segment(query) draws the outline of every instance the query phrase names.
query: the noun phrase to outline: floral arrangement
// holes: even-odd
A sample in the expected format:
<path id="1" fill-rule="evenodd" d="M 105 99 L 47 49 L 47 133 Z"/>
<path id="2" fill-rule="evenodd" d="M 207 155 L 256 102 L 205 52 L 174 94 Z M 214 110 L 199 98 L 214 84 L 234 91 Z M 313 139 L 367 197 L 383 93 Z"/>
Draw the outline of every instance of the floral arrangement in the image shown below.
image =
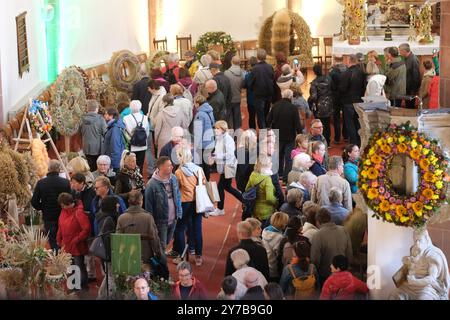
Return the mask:
<path id="1" fill-rule="evenodd" d="M 64 70 L 57 79 L 52 90 L 52 103 L 50 106 L 50 111 L 54 119 L 54 126 L 60 134 L 70 137 L 77 133 L 82 120 L 82 116 L 86 113 L 86 87 L 84 75 L 80 72 L 78 67 L 73 66 Z"/>
<path id="2" fill-rule="evenodd" d="M 141 80 L 142 76 L 140 72 L 140 60 L 135 54 L 128 50 L 122 50 L 114 53 L 110 61 L 109 66 L 109 76 L 112 83 L 117 90 L 129 93 L 133 91 L 134 84 Z"/>
<path id="3" fill-rule="evenodd" d="M 432 33 L 432 28 L 433 22 L 432 15 L 432 11 L 430 3 L 426 2 L 420 9 L 418 16 L 419 32 L 420 38 L 419 43 L 423 44 L 428 43 L 433 43 L 434 39 L 431 33 Z"/>
<path id="4" fill-rule="evenodd" d="M 359 187 L 368 205 L 375 213 L 376 217 L 400 226 L 420 227 L 425 225 L 446 198 L 448 176 L 446 172 L 448 161 L 437 141 L 428 139 L 408 123 L 399 126 L 391 125 L 385 131 L 375 133 L 368 143 L 360 163 Z M 413 160 L 420 170 L 418 191 L 413 196 L 401 196 L 396 193 L 388 176 L 392 163 L 393 157 L 399 154 L 404 154 Z"/>
<path id="5" fill-rule="evenodd" d="M 360 37 L 363 33 L 365 25 L 365 21 L 366 13 L 364 6 L 365 4 L 365 0 L 345 0 L 345 10 L 347 25 L 348 40 L 350 45 L 356 44 L 360 44 Z"/>
<path id="6" fill-rule="evenodd" d="M 196 45 L 196 51 L 198 59 L 209 51 L 211 46 L 219 45 L 223 46 L 223 50 L 222 59 L 227 51 L 231 51 L 234 53 L 237 51 L 235 47 L 233 42 L 232 37 L 224 32 L 208 32 L 200 37 Z"/>
<path id="7" fill-rule="evenodd" d="M 48 110 L 48 105 L 38 100 L 33 100 L 29 108 L 28 113 L 29 118 L 31 126 L 41 135 L 51 130 L 53 125 L 52 122 L 52 118 Z M 40 115 L 43 121 L 44 125 L 42 125 L 39 116 Z"/>
<path id="8" fill-rule="evenodd" d="M 98 113 L 102 114 L 105 110 L 103 106 L 114 106 L 117 108 L 116 98 L 117 92 L 113 86 L 110 81 L 104 81 L 98 78 L 93 78 L 89 84 L 92 96 L 92 98 L 99 102 L 101 106 Z"/>

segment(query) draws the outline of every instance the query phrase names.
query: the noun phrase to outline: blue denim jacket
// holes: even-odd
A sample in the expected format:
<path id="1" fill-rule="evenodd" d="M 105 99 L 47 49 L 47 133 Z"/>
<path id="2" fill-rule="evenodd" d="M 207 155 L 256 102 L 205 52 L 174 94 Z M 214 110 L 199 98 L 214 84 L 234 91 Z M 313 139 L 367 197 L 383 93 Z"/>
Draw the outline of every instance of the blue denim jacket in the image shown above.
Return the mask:
<path id="1" fill-rule="evenodd" d="M 149 181 L 145 189 L 145 210 L 152 214 L 156 224 L 162 224 L 167 223 L 169 218 L 168 213 L 168 200 L 164 185 L 163 183 L 159 181 L 152 177 Z M 170 182 L 172 186 L 175 206 L 176 212 L 176 218 L 180 219 L 182 217 L 181 196 L 181 191 L 180 193 L 178 182 L 174 174 L 172 174 L 170 178 Z"/>

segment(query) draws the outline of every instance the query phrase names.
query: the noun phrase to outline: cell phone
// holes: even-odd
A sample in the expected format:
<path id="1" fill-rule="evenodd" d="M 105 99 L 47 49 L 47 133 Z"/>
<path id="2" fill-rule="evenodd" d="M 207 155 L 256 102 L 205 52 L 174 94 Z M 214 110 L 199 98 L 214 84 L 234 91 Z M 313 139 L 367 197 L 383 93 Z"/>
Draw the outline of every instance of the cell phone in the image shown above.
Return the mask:
<path id="1" fill-rule="evenodd" d="M 296 57 L 293 61 L 294 66 L 298 66 L 299 65 L 299 61 Z"/>
<path id="2" fill-rule="evenodd" d="M 435 54 L 437 53 L 437 49 L 433 49 L 432 53 Z"/>

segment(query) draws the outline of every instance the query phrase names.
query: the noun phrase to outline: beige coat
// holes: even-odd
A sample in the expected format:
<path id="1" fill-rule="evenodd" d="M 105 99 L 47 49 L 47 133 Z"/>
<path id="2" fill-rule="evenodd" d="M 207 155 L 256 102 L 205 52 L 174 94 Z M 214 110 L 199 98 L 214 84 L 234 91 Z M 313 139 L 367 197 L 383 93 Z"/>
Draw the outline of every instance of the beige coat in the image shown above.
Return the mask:
<path id="1" fill-rule="evenodd" d="M 343 200 L 342 205 L 351 212 L 352 208 L 352 198 L 350 186 L 348 181 L 344 179 L 336 173 L 332 172 L 328 172 L 328 173 L 319 177 L 316 184 L 313 188 L 311 194 L 311 201 L 312 201 L 322 207 L 330 204 L 329 199 L 330 190 L 333 186 L 339 188 L 342 192 L 343 196 Z"/>
<path id="2" fill-rule="evenodd" d="M 419 92 L 418 96 L 422 99 L 423 103 L 423 108 L 428 110 L 429 106 L 430 98 L 429 93 L 429 89 L 431 82 L 431 81 L 435 75 L 436 75 L 434 70 L 432 69 L 431 69 L 424 74 L 419 91 Z"/>
<path id="3" fill-rule="evenodd" d="M 156 118 L 155 125 L 155 140 L 158 147 L 158 157 L 161 150 L 167 143 L 171 141 L 172 128 L 176 127 L 180 127 L 187 130 L 189 126 L 189 119 L 186 118 L 184 111 L 177 106 L 167 106 L 161 111 Z"/>

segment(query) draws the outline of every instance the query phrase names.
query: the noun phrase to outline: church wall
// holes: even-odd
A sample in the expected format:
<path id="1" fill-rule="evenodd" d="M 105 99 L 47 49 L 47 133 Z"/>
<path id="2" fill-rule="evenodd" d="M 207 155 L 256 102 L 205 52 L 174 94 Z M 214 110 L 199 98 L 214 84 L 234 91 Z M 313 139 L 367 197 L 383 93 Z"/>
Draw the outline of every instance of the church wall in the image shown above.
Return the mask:
<path id="1" fill-rule="evenodd" d="M 17 0 L 13 1 L 0 1 L 0 49 L 2 97 L 3 110 L 2 113 L 3 121 L 0 125 L 7 121 L 7 113 L 14 105 L 23 104 L 28 100 L 29 96 L 39 93 L 40 90 L 45 87 L 47 78 L 46 69 L 45 26 L 43 19 L 41 17 L 41 1 L 37 0 Z M 28 40 L 28 50 L 30 67 L 30 71 L 23 74 L 22 78 L 19 77 L 17 50 L 16 22 L 15 17 L 19 15 L 27 10 L 26 20 Z"/>
<path id="2" fill-rule="evenodd" d="M 59 70 L 71 65 L 78 65 L 84 68 L 108 62 L 113 52 L 124 49 L 128 49 L 135 53 L 142 52 L 148 52 L 149 48 L 147 0 L 63 0 L 60 2 L 61 10 L 59 56 Z M 38 94 L 48 85 L 47 74 L 45 23 L 43 15 L 43 0 L 16 0 L 12 1 L 0 1 L 0 40 L 3 113 L 3 120 L 0 125 L 6 122 L 8 111 L 15 111 L 24 106 L 30 97 L 34 97 Z M 30 72 L 24 74 L 22 80 L 18 73 L 16 29 L 15 17 L 27 10 L 27 26 L 30 66 Z"/>

